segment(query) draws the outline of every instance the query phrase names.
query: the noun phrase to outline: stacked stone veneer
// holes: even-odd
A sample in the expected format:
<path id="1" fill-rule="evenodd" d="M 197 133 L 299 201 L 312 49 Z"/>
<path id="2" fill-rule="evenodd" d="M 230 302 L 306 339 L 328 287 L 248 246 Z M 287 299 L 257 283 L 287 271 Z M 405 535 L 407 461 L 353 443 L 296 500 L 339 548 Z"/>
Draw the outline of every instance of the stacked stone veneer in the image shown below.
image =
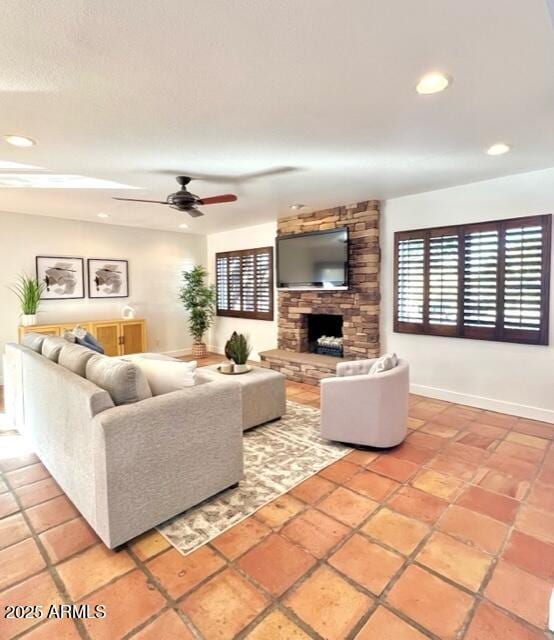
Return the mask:
<path id="1" fill-rule="evenodd" d="M 284 235 L 331 229 L 344 226 L 349 227 L 349 290 L 332 292 L 324 291 L 278 291 L 278 349 L 297 352 L 307 351 L 307 314 L 343 314 L 343 337 L 344 357 L 348 359 L 375 357 L 379 355 L 379 262 L 380 258 L 379 239 L 379 201 L 373 200 L 321 211 L 296 215 L 278 220 L 278 235 Z M 269 363 L 271 367 L 282 371 L 290 378 L 314 384 L 321 378 L 331 375 L 328 365 L 316 369 L 313 364 L 308 366 L 273 359 Z"/>

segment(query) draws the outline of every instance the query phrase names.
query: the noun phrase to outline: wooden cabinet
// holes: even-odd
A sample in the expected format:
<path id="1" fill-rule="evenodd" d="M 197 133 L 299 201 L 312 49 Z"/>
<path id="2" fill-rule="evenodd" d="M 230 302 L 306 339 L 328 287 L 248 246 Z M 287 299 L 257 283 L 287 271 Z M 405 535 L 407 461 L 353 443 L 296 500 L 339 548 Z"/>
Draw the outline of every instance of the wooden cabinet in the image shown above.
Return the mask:
<path id="1" fill-rule="evenodd" d="M 93 328 L 91 332 L 103 347 L 106 355 L 113 356 L 122 355 L 121 348 L 121 322 L 99 322 L 94 324 Z"/>
<path id="2" fill-rule="evenodd" d="M 121 324 L 121 342 L 124 354 L 131 354 L 144 352 L 146 348 L 144 336 L 144 321 L 128 321 Z"/>
<path id="3" fill-rule="evenodd" d="M 146 351 L 147 347 L 145 320 L 141 319 L 124 320 L 120 320 L 90 321 L 30 326 L 26 327 L 19 326 L 19 338 L 20 342 L 25 333 L 32 332 L 61 337 L 66 330 L 70 330 L 79 325 L 91 333 L 102 345 L 106 354 L 110 356 L 127 355 Z"/>

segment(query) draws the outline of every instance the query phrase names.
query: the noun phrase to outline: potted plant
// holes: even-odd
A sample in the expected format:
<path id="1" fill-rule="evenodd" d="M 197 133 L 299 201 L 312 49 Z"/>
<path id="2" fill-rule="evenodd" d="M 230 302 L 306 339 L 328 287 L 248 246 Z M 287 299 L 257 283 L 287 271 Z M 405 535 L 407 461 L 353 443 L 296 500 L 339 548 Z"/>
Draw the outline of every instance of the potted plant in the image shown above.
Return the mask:
<path id="1" fill-rule="evenodd" d="M 251 350 L 248 340 L 244 335 L 233 332 L 232 336 L 227 342 L 225 346 L 225 355 L 234 362 L 234 373 L 244 373 L 248 368 L 247 363 Z"/>
<path id="2" fill-rule="evenodd" d="M 18 281 L 10 289 L 17 297 L 19 301 L 21 310 L 21 326 L 28 326 L 36 325 L 38 323 L 37 314 L 41 299 L 42 294 L 45 288 L 45 283 L 41 282 L 36 278 L 29 277 L 24 274 L 19 276 Z"/>
<path id="3" fill-rule="evenodd" d="M 194 340 L 192 351 L 192 355 L 197 358 L 205 357 L 208 351 L 202 338 L 213 322 L 216 296 L 214 286 L 204 284 L 208 273 L 202 266 L 196 265 L 189 271 L 183 271 L 183 284 L 180 290 L 179 297 L 185 308 L 189 313 L 189 327 Z"/>

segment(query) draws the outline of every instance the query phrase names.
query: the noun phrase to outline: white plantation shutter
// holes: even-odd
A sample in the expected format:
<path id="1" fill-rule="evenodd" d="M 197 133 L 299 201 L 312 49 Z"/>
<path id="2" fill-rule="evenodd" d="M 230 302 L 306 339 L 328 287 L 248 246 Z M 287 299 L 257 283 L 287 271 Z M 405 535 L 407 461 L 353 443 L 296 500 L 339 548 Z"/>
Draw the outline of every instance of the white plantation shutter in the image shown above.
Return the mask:
<path id="1" fill-rule="evenodd" d="M 395 233 L 395 331 L 548 345 L 548 323 L 551 234 L 551 215 L 547 215 L 490 222 Z"/>
<path id="2" fill-rule="evenodd" d="M 429 324 L 434 325 L 442 325 L 446 327 L 456 327 L 458 322 L 458 307 L 459 285 L 458 281 L 459 261 L 459 235 L 454 234 L 431 236 L 429 242 Z"/>
<path id="3" fill-rule="evenodd" d="M 399 241 L 397 247 L 397 284 L 396 288 L 397 296 L 398 322 L 423 324 L 424 290 L 424 238 L 407 238 Z"/>
<path id="4" fill-rule="evenodd" d="M 217 315 L 273 320 L 273 247 L 260 248 L 220 253 L 216 255 Z"/>

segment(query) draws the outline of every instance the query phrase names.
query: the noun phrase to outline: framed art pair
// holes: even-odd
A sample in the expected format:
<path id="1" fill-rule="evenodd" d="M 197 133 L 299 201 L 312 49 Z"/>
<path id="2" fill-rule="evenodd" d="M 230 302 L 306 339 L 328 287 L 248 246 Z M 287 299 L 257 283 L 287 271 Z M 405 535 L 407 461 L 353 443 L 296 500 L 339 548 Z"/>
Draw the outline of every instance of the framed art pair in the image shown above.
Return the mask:
<path id="1" fill-rule="evenodd" d="M 51 256 L 36 256 L 36 272 L 38 281 L 44 283 L 45 287 L 42 297 L 43 300 L 79 299 L 85 298 L 85 280 L 84 259 L 75 257 Z M 129 284 L 128 261 L 117 259 L 104 259 L 88 258 L 87 265 L 88 298 L 124 298 L 129 296 Z"/>

